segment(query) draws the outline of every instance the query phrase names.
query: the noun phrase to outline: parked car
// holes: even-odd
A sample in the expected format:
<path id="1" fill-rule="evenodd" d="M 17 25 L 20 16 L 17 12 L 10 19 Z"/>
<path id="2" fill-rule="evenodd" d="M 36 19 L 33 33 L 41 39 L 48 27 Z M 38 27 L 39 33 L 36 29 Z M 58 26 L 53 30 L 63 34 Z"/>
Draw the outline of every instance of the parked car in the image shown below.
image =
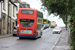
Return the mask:
<path id="1" fill-rule="evenodd" d="M 17 27 L 16 25 L 13 29 L 13 36 L 16 36 L 17 31 Z"/>
<path id="2" fill-rule="evenodd" d="M 43 30 L 47 28 L 49 28 L 49 24 L 43 24 Z"/>
<path id="3" fill-rule="evenodd" d="M 62 31 L 62 28 L 60 27 L 56 27 L 53 29 L 53 33 L 58 33 L 59 35 Z"/>

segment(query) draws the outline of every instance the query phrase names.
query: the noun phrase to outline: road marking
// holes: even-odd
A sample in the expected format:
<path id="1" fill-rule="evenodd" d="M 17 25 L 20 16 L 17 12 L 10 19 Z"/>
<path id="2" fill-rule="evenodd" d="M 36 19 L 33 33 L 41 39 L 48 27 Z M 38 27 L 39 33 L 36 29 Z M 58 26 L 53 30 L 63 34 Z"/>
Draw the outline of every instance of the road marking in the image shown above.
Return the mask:
<path id="1" fill-rule="evenodd" d="M 49 50 L 53 50 L 55 46 L 58 42 L 62 34 L 62 32 L 59 37 L 55 43 L 55 45 Z"/>
<path id="2" fill-rule="evenodd" d="M 3 39 L 9 38 L 14 36 L 9 36 L 11 37 L 6 37 L 0 38 L 0 40 Z"/>

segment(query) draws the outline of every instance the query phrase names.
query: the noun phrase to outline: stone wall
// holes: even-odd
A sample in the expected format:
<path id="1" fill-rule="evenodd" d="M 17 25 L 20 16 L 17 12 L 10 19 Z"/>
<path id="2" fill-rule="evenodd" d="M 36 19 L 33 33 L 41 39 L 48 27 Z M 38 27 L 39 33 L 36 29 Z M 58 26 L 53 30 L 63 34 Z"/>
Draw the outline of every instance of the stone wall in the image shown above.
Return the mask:
<path id="1" fill-rule="evenodd" d="M 1 30 L 1 34 L 4 34 L 2 35 L 7 34 L 7 15 L 6 15 L 4 20 L 2 20 L 1 28 L 2 26 Z"/>
<path id="2" fill-rule="evenodd" d="M 11 18 L 11 33 L 13 33 L 13 29 L 16 25 L 16 21 L 15 20 Z"/>
<path id="3" fill-rule="evenodd" d="M 1 29 L 0 28 L 1 32 L 0 34 L 5 35 L 5 34 L 9 34 L 13 33 L 13 29 L 16 25 L 16 20 L 15 20 L 10 17 L 9 18 L 6 14 L 5 20 L 0 21 L 0 25 Z M 2 22 L 2 23 L 1 24 L 1 22 Z"/>

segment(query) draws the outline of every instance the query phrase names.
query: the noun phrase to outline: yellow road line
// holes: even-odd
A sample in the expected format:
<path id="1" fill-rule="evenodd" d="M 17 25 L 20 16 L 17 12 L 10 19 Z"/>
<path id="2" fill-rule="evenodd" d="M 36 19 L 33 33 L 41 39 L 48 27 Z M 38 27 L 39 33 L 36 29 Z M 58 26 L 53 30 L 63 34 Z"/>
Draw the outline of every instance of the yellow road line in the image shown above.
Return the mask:
<path id="1" fill-rule="evenodd" d="M 9 38 L 14 36 L 11 36 L 9 37 L 0 38 L 0 40 L 3 39 Z"/>

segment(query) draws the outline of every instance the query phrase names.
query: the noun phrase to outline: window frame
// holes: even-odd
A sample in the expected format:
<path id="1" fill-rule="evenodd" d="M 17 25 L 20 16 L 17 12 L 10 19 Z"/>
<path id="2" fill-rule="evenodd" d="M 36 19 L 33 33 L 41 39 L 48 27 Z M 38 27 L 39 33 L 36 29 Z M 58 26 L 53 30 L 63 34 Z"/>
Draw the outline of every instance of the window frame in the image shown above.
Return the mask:
<path id="1" fill-rule="evenodd" d="M 25 10 L 28 11 L 33 11 L 33 14 L 27 14 L 29 15 L 33 15 L 34 13 L 34 11 L 32 10 Z M 24 10 L 21 10 L 21 14 L 23 14 L 22 11 Z"/>
<path id="2" fill-rule="evenodd" d="M 3 5 L 3 10 L 5 10 L 6 12 L 5 7 L 5 0 L 4 0 Z"/>
<path id="3" fill-rule="evenodd" d="M 13 5 L 13 14 L 14 18 L 15 16 L 14 12 L 15 13 L 14 9 L 15 11 L 14 7 L 15 8 Z"/>

